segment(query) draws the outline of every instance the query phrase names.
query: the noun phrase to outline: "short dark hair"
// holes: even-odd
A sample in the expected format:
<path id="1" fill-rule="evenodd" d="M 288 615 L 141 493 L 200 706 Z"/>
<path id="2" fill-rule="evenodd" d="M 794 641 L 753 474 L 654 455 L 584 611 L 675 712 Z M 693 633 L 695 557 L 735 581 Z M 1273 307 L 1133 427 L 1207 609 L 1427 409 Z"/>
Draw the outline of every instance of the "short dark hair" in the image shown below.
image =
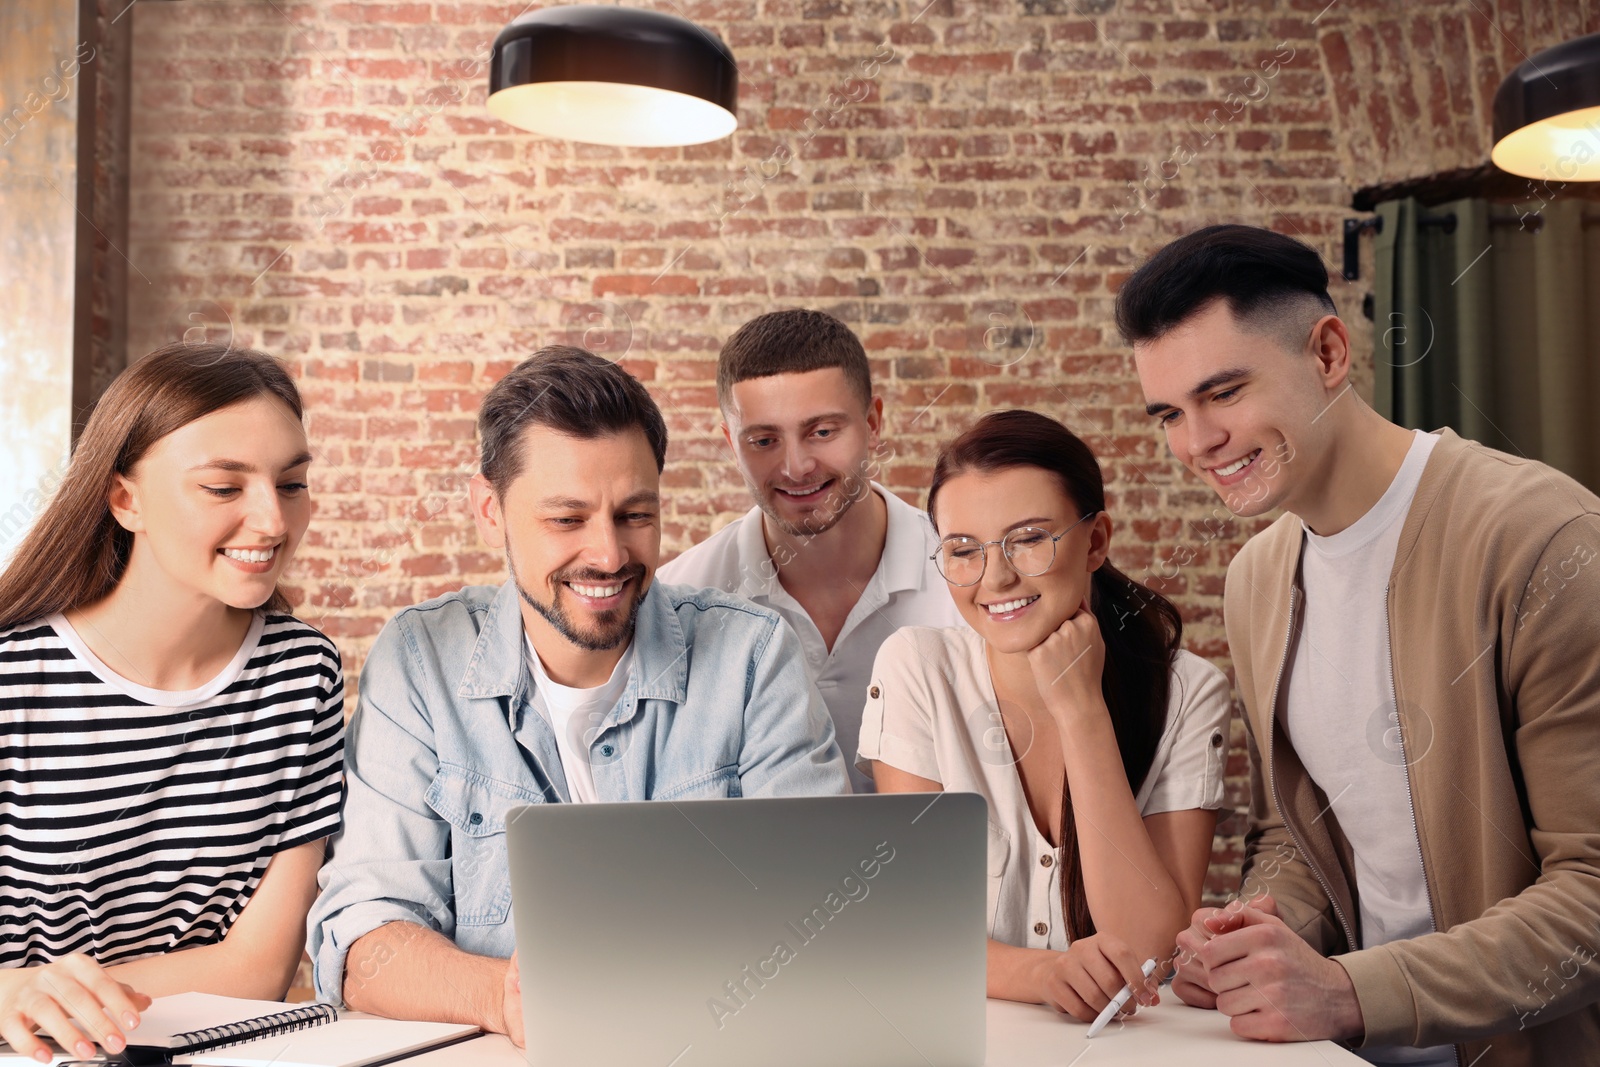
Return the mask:
<path id="1" fill-rule="evenodd" d="M 1309 314 L 1336 314 L 1337 308 L 1328 293 L 1328 272 L 1320 255 L 1305 243 L 1263 228 L 1234 224 L 1209 226 L 1173 241 L 1155 253 L 1122 286 L 1116 298 L 1115 321 L 1123 337 L 1130 345 L 1156 340 L 1221 298 L 1236 318 L 1259 332 L 1280 333 L 1287 344 L 1294 344 L 1302 322 Z"/>
<path id="2" fill-rule="evenodd" d="M 659 473 L 664 467 L 668 439 L 666 426 L 659 409 L 643 385 L 619 365 L 580 348 L 559 345 L 541 348 L 494 385 L 483 399 L 478 418 L 482 474 L 499 494 L 521 473 L 524 458 L 517 442 L 526 426 L 539 425 L 576 438 L 590 440 L 636 427 L 643 431 L 651 446 Z"/>
<path id="3" fill-rule="evenodd" d="M 719 405 L 725 409 L 729 406 L 732 385 L 746 380 L 786 373 L 800 373 L 835 367 L 841 368 L 864 407 L 871 403 L 872 391 L 868 362 L 862 343 L 844 322 L 824 312 L 808 309 L 787 309 L 764 314 L 744 324 L 725 342 L 719 354 L 717 380 Z"/>

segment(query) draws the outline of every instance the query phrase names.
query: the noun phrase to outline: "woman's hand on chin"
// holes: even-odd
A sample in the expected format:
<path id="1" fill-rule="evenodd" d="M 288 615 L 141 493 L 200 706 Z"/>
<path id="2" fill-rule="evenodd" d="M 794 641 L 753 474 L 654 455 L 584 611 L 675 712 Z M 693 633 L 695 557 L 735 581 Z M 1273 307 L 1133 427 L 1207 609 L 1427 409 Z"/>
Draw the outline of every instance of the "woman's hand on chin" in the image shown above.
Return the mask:
<path id="1" fill-rule="evenodd" d="M 1105 643 L 1096 617 L 1091 610 L 1086 596 L 1076 611 L 1042 642 L 1026 653 L 1041 697 L 1060 726 L 1080 716 L 1104 712 L 1105 707 L 1101 689 L 1101 680 L 1105 657 Z"/>
<path id="2" fill-rule="evenodd" d="M 0 1036 L 16 1051 L 47 1063 L 50 1058 L 48 1047 L 35 1034 L 36 1028 L 55 1040 L 66 1052 L 82 1060 L 96 1055 L 91 1040 L 115 1055 L 127 1046 L 122 1029 L 136 1027 L 139 1013 L 150 1006 L 151 998 L 110 977 L 94 960 L 84 954 L 72 954 L 48 964 L 25 968 L 6 975 L 0 985 Z"/>

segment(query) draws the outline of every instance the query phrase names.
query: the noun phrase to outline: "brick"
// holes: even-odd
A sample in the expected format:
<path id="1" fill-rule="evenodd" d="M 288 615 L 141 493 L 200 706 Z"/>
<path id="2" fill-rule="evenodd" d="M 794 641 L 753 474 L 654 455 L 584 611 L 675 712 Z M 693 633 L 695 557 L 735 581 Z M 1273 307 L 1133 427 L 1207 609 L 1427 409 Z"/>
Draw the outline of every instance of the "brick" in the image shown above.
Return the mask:
<path id="1" fill-rule="evenodd" d="M 377 382 L 408 382 L 414 379 L 415 369 L 412 365 L 372 360 L 368 360 L 363 363 L 362 374 L 363 380 Z"/>
<path id="2" fill-rule="evenodd" d="M 1287 150 L 1292 151 L 1307 151 L 1325 154 L 1333 152 L 1335 146 L 1331 132 L 1324 129 L 1291 129 L 1287 135 Z"/>
<path id="3" fill-rule="evenodd" d="M 426 248 L 408 250 L 405 255 L 405 270 L 433 270 L 448 267 L 450 262 L 450 250 L 445 248 Z"/>
<path id="4" fill-rule="evenodd" d="M 646 275 L 603 275 L 596 278 L 593 285 L 594 294 L 601 297 L 610 294 L 652 295 L 661 296 L 695 294 L 699 292 L 699 283 L 693 278 L 680 275 L 668 275 L 653 277 Z"/>
<path id="5" fill-rule="evenodd" d="M 980 74 L 991 74 L 1008 72 L 1012 69 L 1013 57 L 1008 53 L 982 53 L 978 54 L 920 54 L 911 56 L 907 61 L 907 69 L 914 73 L 946 78 Z"/>

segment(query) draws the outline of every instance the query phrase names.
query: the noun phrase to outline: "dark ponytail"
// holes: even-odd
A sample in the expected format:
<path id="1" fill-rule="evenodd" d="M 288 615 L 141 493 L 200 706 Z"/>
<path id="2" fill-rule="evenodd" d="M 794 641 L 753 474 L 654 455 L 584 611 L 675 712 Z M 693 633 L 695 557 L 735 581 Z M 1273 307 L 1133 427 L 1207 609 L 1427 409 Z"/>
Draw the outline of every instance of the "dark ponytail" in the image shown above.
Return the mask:
<path id="1" fill-rule="evenodd" d="M 1136 796 L 1149 772 L 1166 723 L 1171 663 L 1181 643 L 1182 618 L 1171 601 L 1119 571 L 1107 558 L 1091 576 L 1090 604 L 1107 648 L 1101 683 L 1130 788 Z M 988 472 L 1031 466 L 1051 472 L 1081 514 L 1105 510 L 1103 475 L 1090 447 L 1059 422 L 1034 411 L 1012 410 L 990 413 L 940 451 L 927 497 L 930 518 L 940 487 L 954 475 L 974 470 Z M 1070 940 L 1091 936 L 1096 930 L 1088 904 L 1069 789 L 1064 782 L 1062 802 L 1062 906 Z"/>

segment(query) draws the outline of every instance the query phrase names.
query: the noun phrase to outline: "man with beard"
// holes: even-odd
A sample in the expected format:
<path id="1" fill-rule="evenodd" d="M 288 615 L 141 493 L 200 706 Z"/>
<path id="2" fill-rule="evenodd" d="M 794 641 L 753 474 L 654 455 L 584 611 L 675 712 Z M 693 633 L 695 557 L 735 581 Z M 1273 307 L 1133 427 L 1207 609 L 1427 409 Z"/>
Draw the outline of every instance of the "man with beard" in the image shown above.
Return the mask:
<path id="1" fill-rule="evenodd" d="M 723 589 L 778 612 L 799 636 L 808 674 L 822 694 L 851 765 L 852 785 L 857 792 L 873 791 L 872 781 L 853 765 L 873 662 L 881 642 L 901 626 L 965 626 L 932 560 L 939 542 L 926 516 L 871 479 L 881 461 L 882 398 L 873 395 L 866 355 L 861 342 L 843 322 L 821 311 L 793 309 L 764 314 L 739 328 L 722 347 L 717 367 L 723 432 L 757 507 L 661 568 L 664 581 Z"/>
<path id="2" fill-rule="evenodd" d="M 847 771 L 828 716 L 800 661 L 799 642 L 775 613 L 717 591 L 651 584 L 659 554 L 660 479 L 667 444 L 666 424 L 643 386 L 623 369 L 580 349 L 551 346 L 525 361 L 490 390 L 480 410 L 481 470 L 469 486 L 474 520 L 485 542 L 506 554 L 510 580 L 501 586 L 472 586 L 403 610 L 388 623 L 367 657 L 347 751 L 344 825 L 319 876 L 321 893 L 308 922 L 317 989 L 323 1000 L 390 1017 L 472 1023 L 524 1044 L 510 902 L 504 822 L 509 809 L 524 804 L 847 793 Z"/>

